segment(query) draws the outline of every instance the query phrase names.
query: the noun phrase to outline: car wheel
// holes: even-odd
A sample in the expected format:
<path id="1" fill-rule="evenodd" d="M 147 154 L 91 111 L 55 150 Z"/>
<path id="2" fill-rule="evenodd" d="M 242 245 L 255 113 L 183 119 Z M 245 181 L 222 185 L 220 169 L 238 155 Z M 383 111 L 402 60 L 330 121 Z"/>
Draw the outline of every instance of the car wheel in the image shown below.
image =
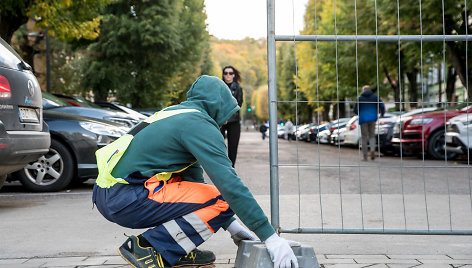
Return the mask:
<path id="1" fill-rule="evenodd" d="M 0 175 L 0 189 L 1 189 L 5 182 L 7 177 L 7 174 L 3 175 Z"/>
<path id="2" fill-rule="evenodd" d="M 430 136 L 428 142 L 428 153 L 434 158 L 440 160 L 444 160 L 445 158 L 445 152 L 444 148 L 445 140 L 445 131 L 443 130 L 439 130 Z M 452 153 L 450 152 L 448 153 L 447 154 L 447 159 L 453 159 L 456 157 L 456 153 Z"/>
<path id="3" fill-rule="evenodd" d="M 69 185 L 73 177 L 74 172 L 73 157 L 65 145 L 51 138 L 51 145 L 49 151 L 46 155 L 40 157 L 37 161 L 30 163 L 18 172 L 19 179 L 23 186 L 32 191 L 39 192 L 60 191 Z"/>

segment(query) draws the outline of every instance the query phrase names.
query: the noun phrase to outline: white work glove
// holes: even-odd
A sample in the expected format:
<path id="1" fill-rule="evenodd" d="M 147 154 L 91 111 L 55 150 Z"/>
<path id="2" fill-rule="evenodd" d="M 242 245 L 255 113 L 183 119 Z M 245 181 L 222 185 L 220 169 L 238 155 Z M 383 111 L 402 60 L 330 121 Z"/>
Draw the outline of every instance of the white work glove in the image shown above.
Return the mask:
<path id="1" fill-rule="evenodd" d="M 280 237 L 275 233 L 264 241 L 272 261 L 274 264 L 274 268 L 291 268 L 293 263 L 293 268 L 298 268 L 298 262 L 296 256 L 290 246 L 300 246 L 302 245 L 298 242 L 286 240 Z"/>
<path id="2" fill-rule="evenodd" d="M 242 240 L 255 240 L 255 237 L 251 235 L 250 231 L 246 228 L 241 225 L 235 220 L 228 226 L 227 231 L 230 232 L 230 233 L 234 243 L 239 247 L 240 244 Z"/>

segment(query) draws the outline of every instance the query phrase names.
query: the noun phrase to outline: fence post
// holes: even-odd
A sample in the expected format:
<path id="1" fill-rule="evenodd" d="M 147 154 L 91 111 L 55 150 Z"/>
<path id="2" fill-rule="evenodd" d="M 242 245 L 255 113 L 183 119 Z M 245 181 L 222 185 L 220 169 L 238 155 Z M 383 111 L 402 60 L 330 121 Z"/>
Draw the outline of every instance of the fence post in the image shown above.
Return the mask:
<path id="1" fill-rule="evenodd" d="M 270 184 L 271 206 L 271 224 L 278 233 L 280 227 L 279 218 L 279 192 L 278 169 L 278 152 L 277 119 L 277 102 L 276 79 L 276 57 L 275 34 L 275 0 L 267 0 L 267 14 L 268 18 L 267 29 L 267 49 L 268 71 L 268 83 L 269 105 L 269 124 L 270 164 Z"/>

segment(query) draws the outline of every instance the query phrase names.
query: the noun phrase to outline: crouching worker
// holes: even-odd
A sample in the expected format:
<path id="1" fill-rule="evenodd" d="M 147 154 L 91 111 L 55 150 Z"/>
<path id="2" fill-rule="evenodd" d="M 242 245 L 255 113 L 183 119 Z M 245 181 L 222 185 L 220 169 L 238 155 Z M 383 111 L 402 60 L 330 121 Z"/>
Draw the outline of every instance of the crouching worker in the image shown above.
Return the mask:
<path id="1" fill-rule="evenodd" d="M 97 160 L 99 172 L 92 198 L 101 214 L 110 221 L 128 228 L 150 228 L 140 235 L 129 237 L 118 250 L 121 256 L 134 267 L 165 267 L 204 266 L 211 265 L 215 260 L 215 255 L 209 251 L 201 251 L 196 248 L 222 227 L 230 233 L 236 245 L 242 240 L 255 240 L 250 231 L 254 232 L 266 245 L 275 267 L 298 267 L 297 260 L 290 246 L 294 246 L 298 243 L 279 238 L 264 213 L 248 189 L 237 175 L 227 154 L 225 142 L 219 128 L 240 108 L 225 83 L 216 77 L 202 76 L 194 82 L 187 94 L 187 100 L 179 104 L 162 110 L 140 123 L 115 142 L 97 151 Z M 205 184 L 203 174 L 204 169 L 215 186 Z M 239 224 L 233 217 L 234 212 L 249 229 Z"/>

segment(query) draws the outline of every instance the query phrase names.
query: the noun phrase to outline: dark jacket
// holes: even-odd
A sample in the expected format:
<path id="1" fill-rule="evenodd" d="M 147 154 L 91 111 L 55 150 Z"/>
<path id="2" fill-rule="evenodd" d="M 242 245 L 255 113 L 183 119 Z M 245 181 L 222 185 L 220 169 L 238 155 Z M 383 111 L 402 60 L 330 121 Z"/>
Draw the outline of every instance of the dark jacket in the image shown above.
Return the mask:
<path id="1" fill-rule="evenodd" d="M 242 89 L 238 83 L 237 82 L 233 82 L 229 85 L 228 86 L 233 96 L 237 101 L 239 107 L 243 106 L 242 105 L 243 99 L 243 93 Z M 228 120 L 228 123 L 240 122 L 240 113 L 238 110 L 238 112 L 233 114 Z"/>
<path id="2" fill-rule="evenodd" d="M 379 98 L 379 97 L 369 90 L 361 92 L 363 93 L 358 97 L 353 110 L 356 115 L 359 115 L 359 124 L 370 122 L 374 122 L 378 120 L 379 109 L 382 116 L 383 116 L 385 112 L 385 108 L 383 102 Z"/>

